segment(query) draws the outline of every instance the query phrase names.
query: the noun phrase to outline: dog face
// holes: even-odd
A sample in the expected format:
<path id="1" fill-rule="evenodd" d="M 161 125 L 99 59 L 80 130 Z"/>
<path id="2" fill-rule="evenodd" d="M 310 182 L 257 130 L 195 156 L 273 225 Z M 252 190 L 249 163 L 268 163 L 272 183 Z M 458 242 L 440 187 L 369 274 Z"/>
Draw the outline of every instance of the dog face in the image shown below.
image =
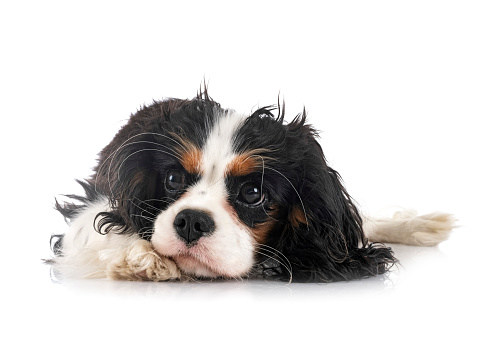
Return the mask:
<path id="1" fill-rule="evenodd" d="M 192 100 L 172 99 L 156 103 L 137 112 L 102 152 L 94 177 L 90 181 L 99 193 L 109 198 L 112 211 L 98 214 L 95 228 L 102 233 L 137 234 L 151 242 L 157 252 L 174 260 L 182 272 L 190 276 L 231 278 L 254 276 L 300 281 L 329 281 L 367 277 L 385 272 L 395 260 L 389 249 L 366 244 L 362 228 L 362 221 L 356 208 L 342 185 L 338 173 L 326 165 L 322 150 L 316 139 L 316 133 L 306 122 L 305 112 L 286 125 L 283 111 L 276 118 L 269 107 L 261 108 L 249 116 L 243 116 L 231 110 L 224 110 L 205 93 Z"/>
<path id="2" fill-rule="evenodd" d="M 269 207 L 265 202 L 266 196 L 258 180 L 253 163 L 253 159 L 245 160 L 246 156 L 238 152 L 233 145 L 238 128 L 243 124 L 244 118 L 231 111 L 224 111 L 214 106 L 212 113 L 212 126 L 204 129 L 207 133 L 202 146 L 196 146 L 192 140 L 185 140 L 177 153 L 178 157 L 166 172 L 164 186 L 169 200 L 174 200 L 172 204 L 159 214 L 154 222 L 152 242 L 158 252 L 172 258 L 182 270 L 197 276 L 217 277 L 215 276 L 238 277 L 246 274 L 253 266 L 256 241 L 253 232 L 254 226 L 263 221 Z M 249 217 L 255 212 L 256 222 Z M 258 210 L 264 211 L 263 215 L 256 215 Z M 244 222 L 253 222 L 249 226 Z"/>

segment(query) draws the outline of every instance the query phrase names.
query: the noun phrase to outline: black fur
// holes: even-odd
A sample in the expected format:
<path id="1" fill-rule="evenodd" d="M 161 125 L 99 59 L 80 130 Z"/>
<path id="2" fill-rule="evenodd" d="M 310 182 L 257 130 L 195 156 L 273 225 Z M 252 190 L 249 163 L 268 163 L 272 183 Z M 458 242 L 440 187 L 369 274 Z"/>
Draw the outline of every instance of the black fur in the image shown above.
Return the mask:
<path id="1" fill-rule="evenodd" d="M 317 133 L 306 121 L 306 112 L 301 114 L 288 124 L 284 124 L 285 106 L 279 106 L 279 114 L 275 117 L 272 113 L 273 107 L 260 108 L 249 117 L 235 136 L 234 147 L 238 153 L 260 148 L 265 170 L 250 176 L 260 178 L 267 196 L 264 208 L 252 209 L 239 206 L 233 199 L 236 193 L 235 189 L 242 179 L 230 177 L 227 182 L 231 202 L 242 221 L 252 228 L 271 219 L 269 213 L 276 207 L 274 221 L 266 239 L 265 244 L 281 252 L 280 259 L 287 258 L 292 267 L 293 281 L 327 282 L 362 278 L 385 273 L 396 261 L 391 250 L 383 246 L 368 243 L 362 230 L 362 220 L 356 207 L 342 184 L 339 174 L 328 166 L 317 139 Z M 84 208 L 102 197 L 108 198 L 112 211 L 98 214 L 95 221 L 95 228 L 99 233 L 138 234 L 147 241 L 151 238 L 153 221 L 158 213 L 165 209 L 183 193 L 168 195 L 163 185 L 167 169 L 182 168 L 176 157 L 177 147 L 185 140 L 201 148 L 215 119 L 215 110 L 221 106 L 212 100 L 206 90 L 192 100 L 169 99 L 143 108 L 135 114 L 101 153 L 94 175 L 86 182 L 79 181 L 85 190 L 86 196 L 67 196 L 81 204 L 56 202 L 56 209 L 69 221 Z M 277 263 L 264 259 L 249 275 L 289 280 L 290 275 L 286 268 Z M 55 252 L 59 251 L 61 244 L 59 240 L 53 244 Z M 190 175 L 195 181 L 198 175 Z"/>
<path id="2" fill-rule="evenodd" d="M 66 196 L 83 204 L 72 203 L 56 204 L 56 209 L 67 219 L 71 219 L 81 210 L 101 196 L 108 197 L 112 211 L 100 213 L 95 220 L 95 229 L 102 234 L 112 232 L 122 234 L 138 233 L 142 238 L 150 240 L 153 220 L 157 214 L 178 198 L 172 196 L 168 197 L 162 186 L 166 170 L 175 167 L 182 168 L 174 156 L 178 140 L 187 139 L 197 146 L 201 148 L 214 120 L 214 107 L 221 107 L 218 103 L 212 101 L 205 90 L 193 100 L 168 99 L 140 109 L 116 135 L 110 144 L 106 146 L 100 154 L 94 175 L 86 182 L 79 181 L 86 193 L 86 197 L 76 196 Z"/>
<path id="3" fill-rule="evenodd" d="M 297 223 L 295 228 L 286 218 L 288 210 L 278 222 L 269 237 L 267 244 L 279 250 L 291 262 L 293 281 L 324 282 L 357 279 L 381 274 L 387 271 L 396 261 L 390 248 L 375 244 L 367 244 L 362 227 L 362 220 L 358 211 L 343 185 L 339 174 L 328 166 L 321 148 L 316 139 L 317 133 L 311 126 L 306 124 L 306 113 L 304 112 L 287 125 L 283 124 L 284 106 L 277 118 L 270 112 L 271 108 L 265 107 L 252 114 L 237 136 L 244 138 L 237 143 L 239 152 L 255 148 L 263 148 L 269 150 L 265 155 L 268 161 L 265 170 L 265 183 L 274 184 L 274 201 L 282 207 L 291 209 L 296 206 L 305 211 L 307 223 Z M 284 271 L 279 277 L 287 281 L 291 275 Z"/>

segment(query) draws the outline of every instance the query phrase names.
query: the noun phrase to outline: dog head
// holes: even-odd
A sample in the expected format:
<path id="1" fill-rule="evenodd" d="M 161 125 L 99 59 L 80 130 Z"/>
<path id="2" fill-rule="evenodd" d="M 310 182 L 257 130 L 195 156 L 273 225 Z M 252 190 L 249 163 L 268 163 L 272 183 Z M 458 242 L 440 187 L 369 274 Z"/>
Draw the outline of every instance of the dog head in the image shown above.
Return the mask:
<path id="1" fill-rule="evenodd" d="M 192 100 L 169 99 L 144 108 L 134 114 L 113 140 L 101 153 L 92 184 L 110 199 L 112 211 L 100 214 L 96 221 L 96 229 L 102 233 L 136 234 L 151 241 L 156 251 L 173 259 L 185 274 L 196 277 L 229 278 L 257 276 L 299 281 L 329 281 L 367 277 L 385 272 L 394 263 L 390 249 L 368 244 L 364 236 L 361 217 L 336 172 L 327 165 L 315 131 L 307 122 L 304 111 L 288 124 L 284 122 L 284 109 L 279 105 L 279 115 L 272 115 L 272 107 L 264 107 L 247 116 L 223 108 L 209 97 L 205 91 Z"/>

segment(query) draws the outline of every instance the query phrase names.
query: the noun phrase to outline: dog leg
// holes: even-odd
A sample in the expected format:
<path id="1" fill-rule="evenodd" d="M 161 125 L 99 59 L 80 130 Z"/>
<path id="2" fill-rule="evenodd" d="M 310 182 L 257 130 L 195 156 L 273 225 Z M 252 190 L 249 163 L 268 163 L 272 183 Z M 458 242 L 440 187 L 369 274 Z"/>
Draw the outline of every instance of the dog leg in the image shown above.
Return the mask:
<path id="1" fill-rule="evenodd" d="M 56 271 L 63 276 L 71 278 L 103 278 L 137 280 L 147 280 L 160 281 L 176 279 L 180 279 L 180 272 L 174 261 L 155 252 L 150 242 L 142 239 L 136 234 L 129 235 L 121 234 L 116 234 L 112 231 L 107 234 L 101 234 L 96 231 L 94 225 L 95 219 L 99 213 L 110 210 L 108 199 L 102 198 L 101 200 L 91 203 L 77 215 L 73 219 L 66 235 L 57 242 L 58 256 L 54 258 L 53 263 Z"/>
<path id="2" fill-rule="evenodd" d="M 125 248 L 120 255 L 112 258 L 109 257 L 107 251 L 102 252 L 101 259 L 107 262 L 106 277 L 112 279 L 135 280 L 141 280 L 162 281 L 179 279 L 181 275 L 175 263 L 170 259 L 158 254 L 153 248 L 149 241 L 138 239 Z"/>
<path id="3" fill-rule="evenodd" d="M 413 211 L 401 211 L 395 213 L 392 218 L 385 219 L 381 218 L 371 219 L 365 219 L 364 226 L 364 232 L 369 241 L 376 242 L 393 243 L 422 246 L 434 246 L 447 239 L 450 233 L 455 226 L 455 219 L 452 215 L 440 212 L 436 212 L 420 216 Z"/>

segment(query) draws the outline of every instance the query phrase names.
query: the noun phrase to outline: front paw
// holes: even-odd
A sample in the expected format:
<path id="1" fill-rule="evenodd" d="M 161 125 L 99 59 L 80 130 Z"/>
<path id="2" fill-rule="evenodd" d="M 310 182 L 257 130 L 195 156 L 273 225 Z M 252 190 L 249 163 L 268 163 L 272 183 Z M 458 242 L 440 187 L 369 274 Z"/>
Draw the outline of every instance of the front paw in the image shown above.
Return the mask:
<path id="1" fill-rule="evenodd" d="M 153 248 L 150 242 L 143 240 L 138 240 L 125 250 L 123 257 L 110 265 L 107 271 L 107 276 L 112 279 L 135 280 L 145 280 L 158 281 L 175 280 L 180 279 L 181 274 L 177 266 L 174 261 L 157 253 Z"/>

